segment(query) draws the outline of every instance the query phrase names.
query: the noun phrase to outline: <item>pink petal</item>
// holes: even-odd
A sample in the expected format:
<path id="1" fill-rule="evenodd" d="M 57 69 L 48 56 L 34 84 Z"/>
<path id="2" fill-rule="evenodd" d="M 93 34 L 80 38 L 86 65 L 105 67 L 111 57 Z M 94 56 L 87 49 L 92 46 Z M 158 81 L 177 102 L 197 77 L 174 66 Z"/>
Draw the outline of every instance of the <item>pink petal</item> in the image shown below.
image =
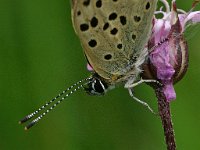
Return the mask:
<path id="1" fill-rule="evenodd" d="M 87 70 L 89 71 L 93 71 L 93 69 L 91 65 L 87 64 Z"/>
<path id="2" fill-rule="evenodd" d="M 169 102 L 172 100 L 176 99 L 176 93 L 173 86 L 173 83 L 169 83 L 165 85 L 164 89 L 164 93 L 166 97 L 166 98 L 168 101 Z"/>
<path id="3" fill-rule="evenodd" d="M 182 27 L 184 30 L 186 29 L 187 25 L 192 25 L 198 23 L 200 23 L 200 11 L 194 11 L 196 12 L 192 12 L 188 14 L 180 14 L 179 17 Z"/>

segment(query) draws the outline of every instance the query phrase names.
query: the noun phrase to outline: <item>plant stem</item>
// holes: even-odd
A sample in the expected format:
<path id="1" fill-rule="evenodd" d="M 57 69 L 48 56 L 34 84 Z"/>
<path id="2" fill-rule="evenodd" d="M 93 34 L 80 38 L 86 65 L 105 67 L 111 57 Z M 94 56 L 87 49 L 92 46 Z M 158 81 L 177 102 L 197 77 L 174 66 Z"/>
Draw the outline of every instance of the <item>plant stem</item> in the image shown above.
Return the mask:
<path id="1" fill-rule="evenodd" d="M 162 121 L 162 125 L 164 130 L 166 145 L 167 143 L 167 150 L 176 150 L 176 146 L 175 139 L 174 131 L 171 117 L 170 108 L 169 102 L 167 101 L 165 96 L 163 92 L 163 87 L 155 87 L 155 92 L 158 100 L 158 104 L 159 114 Z"/>

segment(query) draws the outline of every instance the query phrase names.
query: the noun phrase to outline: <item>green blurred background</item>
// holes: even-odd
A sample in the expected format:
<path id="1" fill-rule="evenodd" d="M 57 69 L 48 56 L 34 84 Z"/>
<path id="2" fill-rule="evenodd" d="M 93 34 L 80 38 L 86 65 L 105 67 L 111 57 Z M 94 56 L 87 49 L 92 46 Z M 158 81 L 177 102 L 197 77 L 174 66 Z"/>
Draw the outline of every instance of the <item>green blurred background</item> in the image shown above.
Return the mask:
<path id="1" fill-rule="evenodd" d="M 127 91 L 122 86 L 114 90 L 103 97 L 92 97 L 81 91 L 73 95 L 65 102 L 47 116 L 33 128 L 27 132 L 23 130 L 23 126 L 17 124 L 19 119 L 31 112 L 53 97 L 59 92 L 81 79 L 88 77 L 89 73 L 86 69 L 86 62 L 79 41 L 72 28 L 70 12 L 70 4 L 69 0 L 48 0 L 38 1 L 22 0 L 18 1 L 12 0 L 0 0 L 0 122 L 0 150 L 29 150 L 44 149 L 52 150 L 56 149 L 63 150 L 166 150 L 161 121 L 153 115 L 145 108 L 131 99 Z M 190 58 L 190 65 L 187 73 L 184 79 L 179 83 L 175 87 L 177 94 L 177 100 L 171 103 L 171 107 L 178 149 L 183 150 L 200 150 L 200 103 L 199 99 L 200 93 L 199 89 L 200 81 L 199 75 L 200 71 L 199 63 L 200 59 L 200 32 L 200 28 L 195 28 L 194 32 L 195 34 L 189 42 Z M 157 109 L 156 99 L 152 89 L 144 84 L 135 89 L 136 96 L 147 101 L 155 109 Z M 189 11 L 192 0 L 179 0 L 177 3 L 179 7 Z"/>

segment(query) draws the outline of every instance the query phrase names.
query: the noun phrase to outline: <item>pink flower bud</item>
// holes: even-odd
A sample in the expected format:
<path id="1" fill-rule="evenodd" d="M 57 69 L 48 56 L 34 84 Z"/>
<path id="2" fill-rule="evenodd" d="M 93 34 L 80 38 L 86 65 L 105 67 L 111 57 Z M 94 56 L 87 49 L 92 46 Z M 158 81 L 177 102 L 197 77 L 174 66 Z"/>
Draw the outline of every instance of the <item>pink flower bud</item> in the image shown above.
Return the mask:
<path id="1" fill-rule="evenodd" d="M 159 81 L 163 84 L 163 91 L 167 100 L 170 101 L 176 99 L 176 94 L 173 85 L 177 82 L 182 79 L 186 72 L 188 67 L 188 47 L 187 42 L 184 37 L 184 32 L 187 27 L 192 24 L 200 22 L 200 11 L 185 13 L 182 9 L 180 15 L 176 6 L 175 0 L 172 0 L 172 6 L 171 11 L 167 10 L 167 12 L 164 12 L 161 10 L 156 13 L 162 13 L 164 18 L 158 19 L 154 18 L 153 24 L 152 35 L 150 39 L 148 44 L 149 52 L 149 59 L 147 63 L 148 64 L 144 64 L 144 72 L 143 76 L 146 78 L 153 78 Z M 169 8 L 168 1 L 162 0 L 166 8 Z"/>

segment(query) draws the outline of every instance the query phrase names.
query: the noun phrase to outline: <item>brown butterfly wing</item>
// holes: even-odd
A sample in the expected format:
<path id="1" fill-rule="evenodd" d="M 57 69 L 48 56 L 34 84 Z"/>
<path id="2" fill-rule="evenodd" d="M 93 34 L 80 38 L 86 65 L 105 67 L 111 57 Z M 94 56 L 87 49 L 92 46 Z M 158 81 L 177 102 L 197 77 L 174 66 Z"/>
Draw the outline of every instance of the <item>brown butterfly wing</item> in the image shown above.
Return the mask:
<path id="1" fill-rule="evenodd" d="M 87 58 L 89 62 L 97 73 L 102 77 L 109 80 L 112 76 L 116 76 L 123 75 L 131 67 L 127 67 L 130 63 L 132 59 L 138 57 L 142 50 L 144 50 L 145 44 L 147 43 L 150 33 L 153 15 L 157 4 L 157 0 L 92 0 L 72 0 L 72 17 L 74 28 L 76 32 L 79 37 L 85 53 Z"/>

